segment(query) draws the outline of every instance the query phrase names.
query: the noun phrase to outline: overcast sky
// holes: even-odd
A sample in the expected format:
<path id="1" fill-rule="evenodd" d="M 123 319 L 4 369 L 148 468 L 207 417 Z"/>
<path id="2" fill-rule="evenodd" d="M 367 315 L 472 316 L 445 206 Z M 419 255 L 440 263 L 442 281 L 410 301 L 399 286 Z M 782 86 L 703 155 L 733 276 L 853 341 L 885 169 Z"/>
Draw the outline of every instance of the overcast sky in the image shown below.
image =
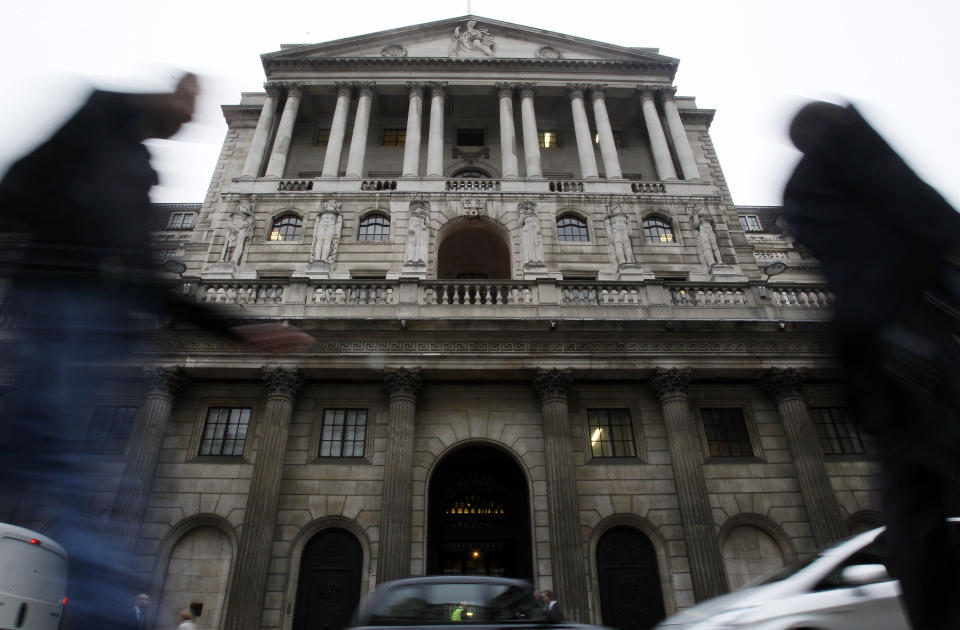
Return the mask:
<path id="1" fill-rule="evenodd" d="M 960 208 L 960 181 L 956 151 L 960 137 L 960 117 L 953 112 L 959 92 L 956 65 L 960 60 L 960 4 L 954 0 L 795 0 L 789 3 L 775 0 L 594 0 L 582 3 L 504 0 L 471 0 L 470 9 L 475 15 L 626 46 L 656 47 L 681 61 L 675 83 L 680 95 L 696 96 L 699 107 L 717 109 L 711 132 L 735 202 L 740 205 L 779 205 L 782 187 L 798 157 L 784 134 L 792 113 L 809 98 L 854 102 L 923 177 Z M 316 43 L 467 14 L 468 0 L 440 0 L 342 2 L 288 0 L 260 1 L 167 0 L 153 4 L 141 0 L 76 2 L 29 0 L 6 7 L 0 30 L 0 53 L 8 75 L 6 96 L 0 102 L 0 171 L 44 138 L 80 104 L 92 86 L 146 91 L 171 88 L 180 68 L 201 74 L 204 90 L 195 119 L 174 140 L 150 143 L 161 182 L 151 195 L 159 202 L 198 202 L 203 199 L 226 128 L 219 105 L 238 103 L 240 92 L 261 90 L 264 77 L 259 55 L 287 43 Z"/>

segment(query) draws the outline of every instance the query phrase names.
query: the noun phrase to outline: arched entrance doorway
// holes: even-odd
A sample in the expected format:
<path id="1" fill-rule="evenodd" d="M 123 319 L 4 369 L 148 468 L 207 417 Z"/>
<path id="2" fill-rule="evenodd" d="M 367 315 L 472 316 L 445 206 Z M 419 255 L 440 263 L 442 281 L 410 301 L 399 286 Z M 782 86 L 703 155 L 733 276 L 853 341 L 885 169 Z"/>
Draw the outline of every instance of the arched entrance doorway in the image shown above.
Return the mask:
<path id="1" fill-rule="evenodd" d="M 490 220 L 480 219 L 460 219 L 447 225 L 440 234 L 440 243 L 438 249 L 438 279 L 445 280 L 470 279 L 510 279 L 510 254 L 507 238 L 504 232 Z"/>
<path id="2" fill-rule="evenodd" d="M 596 556 L 603 625 L 623 630 L 647 630 L 663 619 L 665 615 L 661 585 L 655 550 L 650 540 L 640 530 L 627 526 L 617 526 L 605 532 L 598 542 Z"/>
<path id="3" fill-rule="evenodd" d="M 361 572 L 363 556 L 362 548 L 355 537 L 344 529 L 333 528 L 322 531 L 312 538 L 304 548 L 301 559 L 293 626 L 293 630 L 341 630 L 349 625 L 350 617 L 359 604 L 361 584 Z"/>
<path id="4" fill-rule="evenodd" d="M 430 480 L 427 555 L 427 574 L 458 574 L 495 575 L 533 580 L 528 484 L 522 469 L 511 457 L 494 447 L 473 445 L 460 448 L 447 455 L 437 466 Z"/>

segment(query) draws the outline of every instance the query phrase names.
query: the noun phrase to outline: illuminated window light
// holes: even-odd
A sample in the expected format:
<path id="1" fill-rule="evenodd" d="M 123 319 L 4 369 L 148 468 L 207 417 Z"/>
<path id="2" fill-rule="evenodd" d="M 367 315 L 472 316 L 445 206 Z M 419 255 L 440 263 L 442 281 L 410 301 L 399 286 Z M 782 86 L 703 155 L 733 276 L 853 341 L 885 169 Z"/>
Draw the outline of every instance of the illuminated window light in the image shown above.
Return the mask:
<path id="1" fill-rule="evenodd" d="M 596 428 L 594 432 L 591 437 L 591 443 L 592 445 L 596 443 L 600 438 L 602 434 L 602 428 Z"/>
<path id="2" fill-rule="evenodd" d="M 272 231 L 270 234 L 270 240 L 275 241 L 283 240 L 283 238 L 279 231 Z"/>
<path id="3" fill-rule="evenodd" d="M 480 554 L 479 551 L 475 550 L 472 553 L 472 557 L 475 558 L 479 558 Z"/>
<path id="4" fill-rule="evenodd" d="M 549 148 L 555 145 L 556 139 L 553 133 L 549 132 L 544 132 L 544 147 Z"/>
<path id="5" fill-rule="evenodd" d="M 667 243 L 668 242 L 673 242 L 673 234 L 671 233 L 663 233 L 665 234 L 661 234 L 659 238 L 661 242 Z"/>

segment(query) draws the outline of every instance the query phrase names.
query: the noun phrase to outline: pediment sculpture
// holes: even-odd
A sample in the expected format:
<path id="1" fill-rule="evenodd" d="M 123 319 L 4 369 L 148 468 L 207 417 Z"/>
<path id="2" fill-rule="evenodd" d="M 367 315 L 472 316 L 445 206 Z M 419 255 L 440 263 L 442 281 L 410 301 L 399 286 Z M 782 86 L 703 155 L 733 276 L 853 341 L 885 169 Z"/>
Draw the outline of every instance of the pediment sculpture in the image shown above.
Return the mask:
<path id="1" fill-rule="evenodd" d="M 475 53 L 491 57 L 495 56 L 494 49 L 495 43 L 494 36 L 485 29 L 478 27 L 476 20 L 468 20 L 464 26 L 456 26 L 452 36 L 453 40 L 449 52 L 450 56 L 468 55 Z"/>

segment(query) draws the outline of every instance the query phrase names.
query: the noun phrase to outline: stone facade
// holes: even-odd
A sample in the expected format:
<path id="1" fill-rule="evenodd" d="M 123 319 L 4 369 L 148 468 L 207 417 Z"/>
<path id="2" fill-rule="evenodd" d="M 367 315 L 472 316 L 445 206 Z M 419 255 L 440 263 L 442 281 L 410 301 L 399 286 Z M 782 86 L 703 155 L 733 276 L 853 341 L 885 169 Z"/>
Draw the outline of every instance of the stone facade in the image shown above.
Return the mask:
<path id="1" fill-rule="evenodd" d="M 831 297 L 811 259 L 795 248 L 771 209 L 734 207 L 708 132 L 713 113 L 673 91 L 677 61 L 648 48 L 625 48 L 481 18 L 464 17 L 315 45 L 287 47 L 263 57 L 267 88 L 222 108 L 230 127 L 204 203 L 158 207 L 157 249 L 187 265 L 177 284 L 187 296 L 242 322 L 287 321 L 315 339 L 290 354 L 268 355 L 179 326 L 146 334 L 139 363 L 179 378 L 160 395 L 131 368 L 113 369 L 101 404 L 139 406 L 134 432 L 150 441 L 126 446 L 126 457 L 104 458 L 104 510 L 142 514 L 139 532 L 127 533 L 144 586 L 163 606 L 156 627 L 169 626 L 170 610 L 202 602 L 200 628 L 301 628 L 319 617 L 340 628 L 336 602 L 354 602 L 387 578 L 441 572 L 491 573 L 521 576 L 555 592 L 571 618 L 619 627 L 648 627 L 661 616 L 725 591 L 877 519 L 877 467 L 856 431 L 845 437 L 844 396 L 826 331 Z M 39 505 L 20 507 L 15 520 L 41 530 L 56 518 Z M 243 439 L 215 440 L 218 423 L 247 430 Z M 770 278 L 763 271 L 771 261 L 787 262 L 787 272 Z M 622 215 L 619 251 L 610 241 L 614 215 Z M 701 253 L 706 237 L 714 240 L 720 261 Z M 323 212 L 336 216 L 319 235 Z M 230 219 L 251 214 L 250 226 Z M 119 482 L 124 467 L 137 473 Z"/>

